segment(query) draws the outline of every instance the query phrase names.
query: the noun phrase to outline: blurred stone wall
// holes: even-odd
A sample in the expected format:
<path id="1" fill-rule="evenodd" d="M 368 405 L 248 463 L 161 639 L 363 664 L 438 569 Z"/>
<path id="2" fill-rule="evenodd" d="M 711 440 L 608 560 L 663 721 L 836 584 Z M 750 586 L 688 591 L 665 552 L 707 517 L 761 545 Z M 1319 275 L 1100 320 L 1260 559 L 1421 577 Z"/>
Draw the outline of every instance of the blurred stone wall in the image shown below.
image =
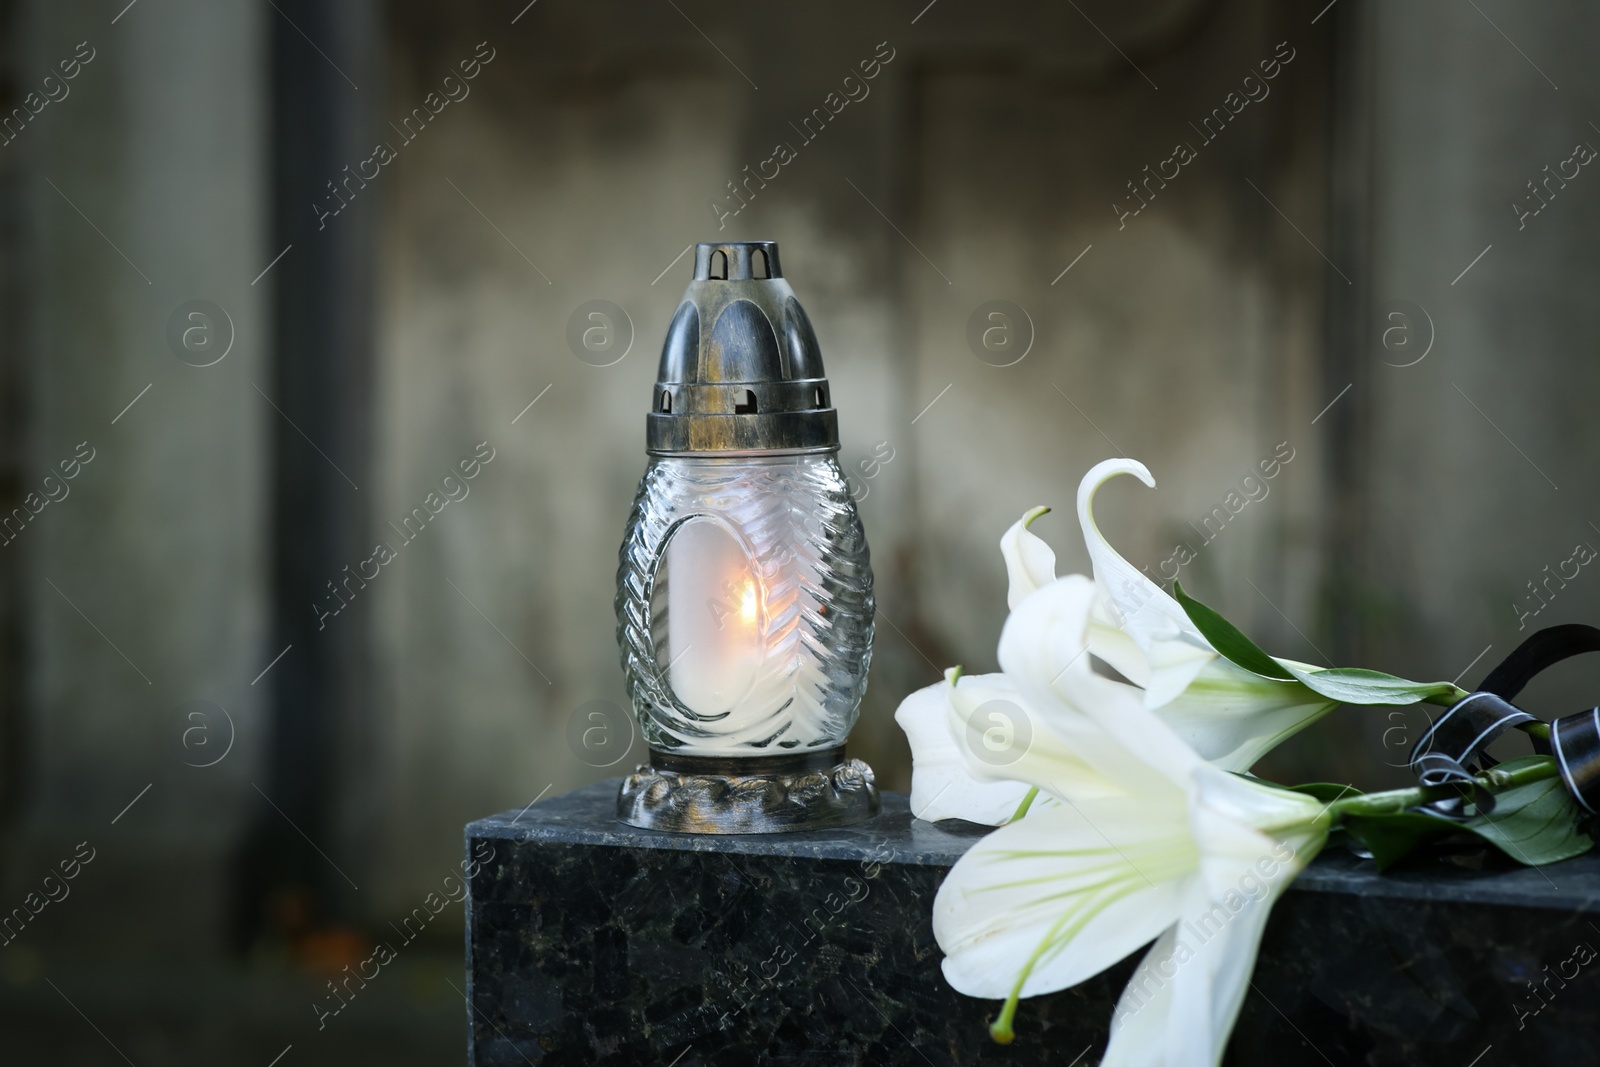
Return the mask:
<path id="1" fill-rule="evenodd" d="M 1358 598 L 1362 649 L 1377 666 L 1474 682 L 1536 628 L 1567 622 L 1600 623 L 1600 578 L 1582 560 L 1600 549 L 1600 509 L 1594 505 L 1600 430 L 1590 411 L 1600 380 L 1600 305 L 1591 297 L 1600 281 L 1600 182 L 1593 166 L 1573 159 L 1600 148 L 1596 73 L 1578 44 L 1600 34 L 1600 12 L 1586 5 L 1481 5 L 1481 11 L 1440 1 L 1377 8 L 1362 26 L 1369 43 L 1371 168 L 1368 345 L 1350 397 L 1360 420 L 1351 428 L 1363 498 Z M 1525 701 L 1546 716 L 1570 714 L 1600 702 L 1593 656 L 1558 666 L 1529 687 Z M 1384 724 L 1399 729 L 1371 750 L 1385 760 L 1401 760 L 1394 744 L 1417 733 L 1422 721 L 1413 713 Z"/>
<path id="2" fill-rule="evenodd" d="M 1101 525 L 1130 558 L 1158 574 L 1181 542 L 1196 551 L 1181 580 L 1281 654 L 1472 682 L 1531 626 L 1595 616 L 1600 579 L 1547 577 L 1600 532 L 1587 508 L 1597 212 L 1586 165 L 1534 216 L 1527 186 L 1590 140 L 1592 14 L 1574 6 L 1269 4 L 1263 0 L 897 5 L 423 4 L 389 6 L 379 127 L 395 154 L 360 191 L 379 211 L 376 387 L 370 396 L 372 480 L 359 490 L 376 541 L 475 456 L 481 471 L 363 592 L 367 611 L 329 622 L 359 627 L 370 656 L 371 708 L 353 709 L 328 852 L 363 886 L 356 906 L 374 917 L 409 909 L 455 860 L 464 821 L 628 769 L 644 751 L 618 718 L 610 766 L 570 736 L 596 701 L 622 705 L 611 602 L 618 543 L 644 459 L 642 426 L 660 342 L 698 240 L 772 238 L 821 338 L 874 556 L 880 609 L 873 677 L 853 745 L 893 788 L 908 782 L 908 753 L 890 715 L 901 697 L 952 663 L 987 671 L 1005 609 L 998 536 L 1027 506 L 1057 507 L 1039 526 L 1069 571 L 1087 566 L 1071 505 L 1081 472 L 1111 454 L 1142 458 L 1160 485 L 1113 484 L 1102 496 Z M 97 57 L 0 157 L 7 212 L 6 434 L 0 468 L 11 506 L 86 439 L 97 456 L 0 558 L 0 584 L 15 631 L 5 883 L 15 887 L 103 823 L 117 890 L 60 932 L 95 941 L 97 913 L 129 942 L 204 949 L 222 940 L 230 851 L 268 802 L 258 794 L 269 712 L 253 679 L 281 650 L 268 641 L 271 436 L 268 289 L 267 107 L 264 5 L 141 3 L 128 11 L 16 4 L 10 100 L 88 40 Z M 1372 782 L 1420 723 L 1352 712 L 1292 743 L 1267 770 Z M 202 298 L 228 310 L 238 344 L 217 366 L 184 363 L 165 337 L 174 310 Z M 215 768 L 183 743 L 191 699 L 228 709 L 237 747 Z M 1194 528 L 1267 459 L 1279 473 L 1209 541 Z M 574 313 L 594 300 L 618 307 L 612 346 L 593 352 L 569 341 Z M 1532 692 L 1552 712 L 1593 702 L 1577 664 Z M 761 169 L 780 140 L 799 150 L 742 208 L 727 184 Z"/>

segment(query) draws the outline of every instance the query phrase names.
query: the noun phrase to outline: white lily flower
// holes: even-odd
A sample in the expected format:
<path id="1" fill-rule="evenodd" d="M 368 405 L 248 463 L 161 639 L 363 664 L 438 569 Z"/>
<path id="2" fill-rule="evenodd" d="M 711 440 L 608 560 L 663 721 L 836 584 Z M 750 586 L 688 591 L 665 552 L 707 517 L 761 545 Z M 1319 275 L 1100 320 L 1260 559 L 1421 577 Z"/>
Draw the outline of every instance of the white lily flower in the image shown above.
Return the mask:
<path id="1" fill-rule="evenodd" d="M 1081 481 L 1077 499 L 1078 514 L 1099 592 L 1091 611 L 1087 637 L 1088 651 L 1144 690 L 1143 701 L 1202 756 L 1225 770 L 1249 770 L 1268 750 L 1335 708 L 1338 702 L 1317 694 L 1299 682 L 1264 678 L 1223 659 L 1192 623 L 1180 603 L 1115 551 L 1095 525 L 1092 509 L 1093 495 L 1104 482 L 1119 474 L 1132 474 L 1153 488 L 1154 480 L 1145 466 L 1131 459 L 1112 459 L 1094 466 Z M 1013 611 L 1029 595 L 1054 579 L 1054 552 L 1027 527 L 1049 508 L 1034 508 L 1009 529 L 1000 541 L 1009 576 L 1008 601 Z M 1302 670 L 1318 670 L 1312 665 L 1284 661 Z"/>
<path id="2" fill-rule="evenodd" d="M 1034 734 L 1051 742 L 1008 767 L 1008 772 L 1067 803 L 1039 809 L 986 837 L 956 863 L 935 898 L 934 929 L 950 984 L 964 994 L 1008 1001 L 993 1031 L 1007 1041 L 1016 1000 L 1076 985 L 1157 938 L 1118 1007 L 1104 1064 L 1216 1064 L 1240 1007 L 1270 902 L 1327 840 L 1325 807 L 1312 798 L 1230 775 L 1209 764 L 1142 703 L 1136 689 L 1094 674 L 1084 654 L 1096 589 L 1087 579 L 1072 575 L 1027 596 L 1006 624 L 999 650 L 1005 676 L 1036 719 Z"/>
<path id="3" fill-rule="evenodd" d="M 957 685 L 938 683 L 908 695 L 894 714 L 912 748 L 913 773 L 910 803 L 912 815 L 931 821 L 956 818 L 988 825 L 1001 825 L 1014 814 L 1030 791 L 1004 758 L 970 761 L 964 755 L 1010 747 L 1015 739 L 1005 733 L 1016 717 L 999 704 L 977 713 L 992 701 L 1017 706 L 1028 724 L 1041 721 L 1002 674 L 961 678 Z M 1078 504 L 1087 539 L 1102 545 L 1102 554 L 1150 585 L 1133 593 L 1153 605 L 1162 597 L 1188 626 L 1187 646 L 1205 654 L 1205 660 L 1182 693 L 1164 702 L 1156 712 L 1190 747 L 1225 770 L 1247 770 L 1267 751 L 1336 705 L 1298 683 L 1261 678 L 1219 657 L 1201 637 L 1172 598 L 1121 559 L 1099 535 L 1089 509 L 1094 489 L 1111 474 L 1091 480 L 1108 465 L 1100 464 L 1085 478 Z M 1056 581 L 1054 550 L 1027 527 L 1051 509 L 1041 506 L 1027 511 L 999 540 L 1008 575 L 1008 605 L 1013 610 L 1041 588 Z M 1140 686 L 1148 685 L 1152 672 L 1139 642 L 1110 621 L 1113 613 L 1103 595 L 1095 595 L 1087 635 L 1087 650 Z M 1086 792 L 1104 792 L 1091 784 Z M 966 699 L 982 691 L 982 699 Z"/>

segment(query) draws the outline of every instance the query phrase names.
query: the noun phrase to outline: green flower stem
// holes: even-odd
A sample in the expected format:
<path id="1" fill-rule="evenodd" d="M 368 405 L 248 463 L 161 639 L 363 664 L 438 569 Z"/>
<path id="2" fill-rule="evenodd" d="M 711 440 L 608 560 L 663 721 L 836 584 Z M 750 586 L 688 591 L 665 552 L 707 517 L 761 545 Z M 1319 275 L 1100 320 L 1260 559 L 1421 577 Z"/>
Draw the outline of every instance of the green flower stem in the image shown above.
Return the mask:
<path id="1" fill-rule="evenodd" d="M 1447 707 L 1452 706 L 1471 694 L 1455 686 L 1451 694 L 1426 697 L 1421 701 Z"/>
<path id="2" fill-rule="evenodd" d="M 1550 737 L 1550 727 L 1548 723 L 1542 722 L 1522 723 L 1519 728 L 1525 733 L 1532 737 L 1538 738 L 1549 741 Z"/>
<path id="3" fill-rule="evenodd" d="M 1397 814 L 1423 804 L 1459 795 L 1458 787 L 1450 786 L 1420 787 L 1357 795 L 1331 803 L 1327 811 L 1336 821 L 1346 815 L 1386 815 Z M 1554 760 L 1547 758 L 1512 771 L 1494 768 L 1475 776 L 1474 781 L 1492 792 L 1501 792 L 1519 786 L 1555 777 L 1559 774 Z"/>

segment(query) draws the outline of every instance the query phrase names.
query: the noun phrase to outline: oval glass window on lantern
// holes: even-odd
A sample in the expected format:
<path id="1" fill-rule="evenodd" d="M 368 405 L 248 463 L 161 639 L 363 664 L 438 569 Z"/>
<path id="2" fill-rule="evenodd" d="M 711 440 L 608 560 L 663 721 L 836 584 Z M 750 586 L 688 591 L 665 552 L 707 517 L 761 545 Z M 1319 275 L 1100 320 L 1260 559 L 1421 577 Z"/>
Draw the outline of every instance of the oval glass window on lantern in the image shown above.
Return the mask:
<path id="1" fill-rule="evenodd" d="M 760 668 L 764 649 L 764 616 L 760 583 L 746 549 L 724 523 L 704 515 L 683 521 L 666 542 L 656 569 L 651 602 L 651 630 L 657 666 L 675 702 L 695 720 L 710 721 L 725 719 L 749 693 Z"/>

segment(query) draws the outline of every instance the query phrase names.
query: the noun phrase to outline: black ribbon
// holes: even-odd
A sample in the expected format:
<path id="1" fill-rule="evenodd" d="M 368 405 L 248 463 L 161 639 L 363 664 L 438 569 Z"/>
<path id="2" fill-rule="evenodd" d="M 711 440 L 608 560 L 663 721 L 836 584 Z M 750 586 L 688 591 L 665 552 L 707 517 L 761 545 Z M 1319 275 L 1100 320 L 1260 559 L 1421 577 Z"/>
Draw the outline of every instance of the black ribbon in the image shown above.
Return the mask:
<path id="1" fill-rule="evenodd" d="M 1509 700 L 1515 697 L 1531 679 L 1548 667 L 1569 658 L 1588 652 L 1600 651 L 1600 629 L 1582 624 L 1564 624 L 1540 630 L 1531 635 L 1486 676 L 1478 688 Z"/>
<path id="2" fill-rule="evenodd" d="M 1476 782 L 1474 772 L 1495 762 L 1483 750 L 1507 729 L 1538 720 L 1494 693 L 1478 691 L 1457 702 L 1425 732 L 1414 747 L 1410 764 L 1421 785 L 1428 787 L 1451 785 L 1459 787 L 1473 799 L 1470 811 L 1461 798 L 1447 798 L 1431 805 L 1436 813 L 1458 819 L 1493 812 L 1494 797 Z"/>
<path id="3" fill-rule="evenodd" d="M 1583 808 L 1594 815 L 1600 802 L 1600 707 L 1557 719 L 1551 725 L 1552 748 L 1564 783 Z"/>
<path id="4" fill-rule="evenodd" d="M 1410 765 L 1422 786 L 1455 785 L 1464 796 L 1437 801 L 1429 807 L 1438 815 L 1459 819 L 1492 812 L 1495 798 L 1475 781 L 1475 773 L 1496 763 L 1484 750 L 1501 734 L 1522 724 L 1541 721 L 1510 702 L 1534 676 L 1556 663 L 1583 653 L 1600 651 L 1600 629 L 1582 624 L 1567 624 L 1543 629 L 1532 634 L 1486 676 L 1476 691 L 1455 704 L 1424 733 L 1413 749 Z M 1600 811 L 1600 708 L 1556 719 L 1551 725 L 1551 742 L 1533 738 L 1536 751 L 1555 754 L 1563 783 L 1589 813 Z"/>

